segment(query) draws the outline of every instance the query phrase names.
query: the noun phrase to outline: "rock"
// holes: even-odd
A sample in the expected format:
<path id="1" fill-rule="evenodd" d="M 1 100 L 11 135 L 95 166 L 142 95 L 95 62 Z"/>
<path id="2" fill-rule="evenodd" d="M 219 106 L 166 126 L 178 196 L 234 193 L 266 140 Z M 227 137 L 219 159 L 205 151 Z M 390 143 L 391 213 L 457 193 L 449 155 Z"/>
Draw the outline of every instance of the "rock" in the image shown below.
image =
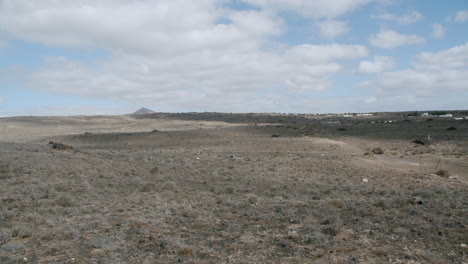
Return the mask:
<path id="1" fill-rule="evenodd" d="M 362 179 L 363 182 L 367 183 L 369 180 L 366 178 Z"/>
<path id="2" fill-rule="evenodd" d="M 423 204 L 423 199 L 420 197 L 413 197 L 411 202 L 413 203 L 411 204 L 419 204 L 419 205 Z"/>
<path id="3" fill-rule="evenodd" d="M 458 179 L 458 176 L 456 175 L 451 175 L 447 178 L 452 179 Z"/>

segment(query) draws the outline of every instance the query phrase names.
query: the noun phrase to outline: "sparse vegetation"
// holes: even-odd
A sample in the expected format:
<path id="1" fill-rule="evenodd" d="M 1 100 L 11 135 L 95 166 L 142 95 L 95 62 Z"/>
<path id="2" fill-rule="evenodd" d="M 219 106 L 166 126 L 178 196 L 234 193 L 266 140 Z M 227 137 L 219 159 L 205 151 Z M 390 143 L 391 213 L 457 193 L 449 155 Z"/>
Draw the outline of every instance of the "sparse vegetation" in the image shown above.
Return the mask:
<path id="1" fill-rule="evenodd" d="M 0 183 L 2 187 L 0 198 L 0 263 L 21 263 L 26 256 L 28 263 L 325 263 L 432 263 L 462 263 L 467 254 L 460 245 L 466 237 L 463 228 L 468 190 L 466 183 L 454 177 L 467 161 L 465 136 L 461 133 L 445 131 L 452 123 L 461 132 L 468 124 L 435 117 L 430 132 L 435 143 L 423 145 L 411 140 L 418 138 L 426 140 L 427 124 L 424 117 L 411 117 L 412 123 L 401 123 L 402 118 L 374 116 L 355 123 L 352 116 L 342 120 L 342 124 L 322 124 L 322 120 L 281 117 L 286 124 L 278 126 L 273 116 L 253 119 L 241 126 L 233 123 L 240 121 L 240 116 L 228 114 L 230 126 L 217 123 L 210 129 L 197 129 L 200 123 L 210 127 L 210 121 L 183 121 L 188 130 L 180 130 L 181 123 L 174 123 L 175 131 L 158 126 L 161 118 L 141 129 L 124 124 L 114 130 L 120 133 L 96 133 L 83 135 L 82 130 L 99 131 L 81 122 L 76 134 L 46 138 L 21 135 L 20 142 L 0 142 Z M 71 155 L 66 151 L 53 151 L 44 142 L 65 142 L 80 150 Z M 371 157 L 376 146 L 389 155 L 366 159 L 361 153 Z M 437 172 L 442 178 L 431 174 L 434 168 L 449 168 L 450 172 Z M 25 131 L 35 136 L 48 131 L 46 126 L 37 131 Z M 369 122 L 390 119 L 401 120 L 394 124 Z M 319 135 L 310 139 L 302 136 L 312 131 Z M 152 133 L 153 126 L 164 129 L 165 133 Z M 418 170 L 417 161 L 424 163 L 425 169 Z M 270 139 L 270 135 L 281 135 L 281 140 Z M 345 134 L 336 132 L 341 127 L 348 129 Z M 148 116 L 143 122 L 152 122 Z"/>

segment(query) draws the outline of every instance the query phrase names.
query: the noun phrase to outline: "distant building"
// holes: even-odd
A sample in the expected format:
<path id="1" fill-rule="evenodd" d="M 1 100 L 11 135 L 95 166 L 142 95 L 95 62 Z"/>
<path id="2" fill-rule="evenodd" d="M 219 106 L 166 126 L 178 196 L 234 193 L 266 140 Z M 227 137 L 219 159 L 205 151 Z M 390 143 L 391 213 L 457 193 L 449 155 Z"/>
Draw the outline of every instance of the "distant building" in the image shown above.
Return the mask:
<path id="1" fill-rule="evenodd" d="M 444 115 L 439 115 L 439 117 L 453 117 L 453 114 L 446 114 Z"/>
<path id="2" fill-rule="evenodd" d="M 425 113 L 421 114 L 421 116 L 430 116 L 432 115 L 428 113 Z"/>

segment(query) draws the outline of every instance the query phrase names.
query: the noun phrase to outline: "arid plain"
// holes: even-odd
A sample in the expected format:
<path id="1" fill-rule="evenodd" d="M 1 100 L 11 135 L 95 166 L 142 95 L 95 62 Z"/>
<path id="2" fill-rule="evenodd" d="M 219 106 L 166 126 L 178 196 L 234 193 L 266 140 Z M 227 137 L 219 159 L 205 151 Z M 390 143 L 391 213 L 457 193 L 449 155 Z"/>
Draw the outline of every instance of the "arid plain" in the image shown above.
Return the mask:
<path id="1" fill-rule="evenodd" d="M 134 116 L 20 117 L 0 118 L 0 263 L 370 263 L 468 263 L 468 120 L 437 117 L 409 117 L 400 113 L 359 117 L 194 113 L 190 114 L 154 114 Z"/>

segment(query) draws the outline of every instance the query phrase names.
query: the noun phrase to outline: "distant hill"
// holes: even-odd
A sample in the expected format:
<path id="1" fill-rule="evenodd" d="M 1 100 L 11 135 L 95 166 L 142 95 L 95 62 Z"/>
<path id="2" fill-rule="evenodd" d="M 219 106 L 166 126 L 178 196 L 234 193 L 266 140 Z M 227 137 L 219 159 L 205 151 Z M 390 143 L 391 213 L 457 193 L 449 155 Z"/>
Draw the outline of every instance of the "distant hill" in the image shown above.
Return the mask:
<path id="1" fill-rule="evenodd" d="M 137 111 L 131 114 L 133 115 L 137 115 L 152 114 L 157 113 L 149 109 L 142 107 L 144 108 L 142 108 Z"/>

